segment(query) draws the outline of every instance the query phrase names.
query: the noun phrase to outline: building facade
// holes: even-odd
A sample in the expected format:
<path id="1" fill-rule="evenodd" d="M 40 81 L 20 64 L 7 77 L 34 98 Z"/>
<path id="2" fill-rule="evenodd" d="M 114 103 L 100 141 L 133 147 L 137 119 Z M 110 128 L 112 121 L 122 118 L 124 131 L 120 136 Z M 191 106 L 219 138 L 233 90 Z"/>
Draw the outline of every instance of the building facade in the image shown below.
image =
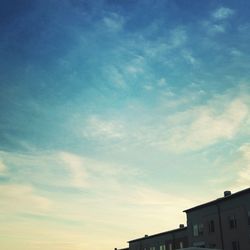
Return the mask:
<path id="1" fill-rule="evenodd" d="M 181 224 L 180 228 L 169 231 L 156 234 L 150 236 L 146 235 L 144 237 L 129 241 L 129 246 L 128 250 L 173 250 L 190 247 L 195 247 L 225 250 L 250 250 L 250 187 L 233 194 L 229 191 L 224 191 L 224 196 L 215 200 L 184 210 L 187 216 L 187 227 Z"/>
<path id="2" fill-rule="evenodd" d="M 169 231 L 164 232 L 148 236 L 149 235 L 145 235 L 144 237 L 129 241 L 129 250 L 171 250 L 180 249 L 188 246 L 187 227 L 184 227 L 184 225 L 180 225 L 180 228 Z"/>
<path id="3" fill-rule="evenodd" d="M 233 194 L 229 191 L 224 191 L 224 197 L 209 202 L 183 211 L 187 213 L 187 225 L 188 237 L 190 246 L 217 248 L 225 250 L 250 250 L 250 189 L 246 189 Z"/>

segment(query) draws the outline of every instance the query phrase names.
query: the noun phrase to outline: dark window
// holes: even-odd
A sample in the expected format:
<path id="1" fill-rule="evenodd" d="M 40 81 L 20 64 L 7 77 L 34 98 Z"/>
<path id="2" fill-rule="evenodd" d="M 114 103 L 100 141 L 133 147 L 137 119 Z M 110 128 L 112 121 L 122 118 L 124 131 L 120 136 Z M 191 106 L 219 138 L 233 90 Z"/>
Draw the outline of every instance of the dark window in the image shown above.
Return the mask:
<path id="1" fill-rule="evenodd" d="M 248 211 L 248 225 L 250 225 L 250 211 Z"/>
<path id="2" fill-rule="evenodd" d="M 168 246 L 168 250 L 173 250 L 172 243 L 169 243 Z"/>
<path id="3" fill-rule="evenodd" d="M 184 248 L 183 243 L 184 242 L 180 241 L 179 246 L 180 249 Z"/>
<path id="4" fill-rule="evenodd" d="M 198 230 L 198 234 L 201 235 L 203 235 L 204 229 L 204 225 L 203 224 L 199 224 Z"/>
<path id="5" fill-rule="evenodd" d="M 215 232 L 214 222 L 215 221 L 211 220 L 209 222 L 209 232 Z"/>
<path id="6" fill-rule="evenodd" d="M 232 250 L 240 250 L 240 246 L 239 241 L 233 241 L 232 244 Z"/>
<path id="7" fill-rule="evenodd" d="M 198 225 L 196 224 L 194 225 L 193 226 L 193 236 L 198 236 Z"/>
<path id="8" fill-rule="evenodd" d="M 233 214 L 232 216 L 229 216 L 229 225 L 230 229 L 233 229 L 237 227 L 237 223 L 236 218 Z"/>

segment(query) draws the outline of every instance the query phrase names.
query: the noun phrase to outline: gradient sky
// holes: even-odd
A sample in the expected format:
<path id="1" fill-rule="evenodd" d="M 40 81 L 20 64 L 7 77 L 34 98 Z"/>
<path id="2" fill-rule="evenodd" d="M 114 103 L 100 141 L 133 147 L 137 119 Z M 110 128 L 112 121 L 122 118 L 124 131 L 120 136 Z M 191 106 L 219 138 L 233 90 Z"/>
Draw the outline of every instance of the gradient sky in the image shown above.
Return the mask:
<path id="1" fill-rule="evenodd" d="M 224 190 L 236 191 L 250 186 L 250 19 L 249 13 L 250 2 L 246 0 L 208 0 L 48 0 L 1 0 L 0 15 L 0 217 L 0 248 L 4 250 L 78 250 L 82 249 L 105 250 L 126 246 L 126 240 L 175 228 L 181 223 L 186 223 L 186 217 L 182 210 L 221 196 Z"/>

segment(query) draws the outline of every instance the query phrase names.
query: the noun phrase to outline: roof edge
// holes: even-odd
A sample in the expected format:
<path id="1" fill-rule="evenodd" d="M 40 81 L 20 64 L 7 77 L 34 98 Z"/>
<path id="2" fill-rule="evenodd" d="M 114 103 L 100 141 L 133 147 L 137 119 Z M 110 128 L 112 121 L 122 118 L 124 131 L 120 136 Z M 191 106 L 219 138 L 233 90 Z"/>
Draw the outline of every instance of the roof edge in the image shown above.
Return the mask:
<path id="1" fill-rule="evenodd" d="M 231 194 L 231 195 L 223 197 L 221 197 L 217 199 L 201 204 L 185 210 L 182 211 L 186 213 L 200 208 L 202 208 L 210 205 L 217 204 L 226 200 L 229 200 L 233 198 L 237 197 L 246 193 L 250 193 L 250 188 L 246 188 L 246 189 L 241 190 L 237 192 Z"/>
<path id="2" fill-rule="evenodd" d="M 173 233 L 179 231 L 186 230 L 187 228 L 188 227 L 184 227 L 182 228 L 178 228 L 167 231 L 161 232 L 156 234 L 150 235 L 146 237 L 145 236 L 143 237 L 128 241 L 126 242 L 129 243 L 134 242 L 150 238 L 156 237 L 164 234 Z"/>

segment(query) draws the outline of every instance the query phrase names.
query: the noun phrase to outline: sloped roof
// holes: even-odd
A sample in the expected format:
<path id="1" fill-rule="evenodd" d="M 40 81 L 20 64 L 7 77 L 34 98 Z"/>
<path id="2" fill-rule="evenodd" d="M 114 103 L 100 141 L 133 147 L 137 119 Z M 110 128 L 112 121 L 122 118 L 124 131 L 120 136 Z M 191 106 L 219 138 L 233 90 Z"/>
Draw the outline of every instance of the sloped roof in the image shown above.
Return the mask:
<path id="1" fill-rule="evenodd" d="M 215 205 L 224 201 L 232 199 L 236 197 L 238 197 L 242 195 L 244 195 L 248 193 L 250 193 L 250 188 L 248 188 L 240 191 L 227 196 L 219 198 L 203 204 L 187 209 L 182 212 L 186 212 L 186 213 L 194 210 L 209 206 L 214 205 Z"/>
<path id="2" fill-rule="evenodd" d="M 159 236 L 166 234 L 169 234 L 174 233 L 179 231 L 183 231 L 187 229 L 187 227 L 182 227 L 184 228 L 179 228 L 168 231 L 163 232 L 151 235 L 146 236 L 132 240 L 128 241 L 128 243 L 134 242 L 147 239 Z"/>

